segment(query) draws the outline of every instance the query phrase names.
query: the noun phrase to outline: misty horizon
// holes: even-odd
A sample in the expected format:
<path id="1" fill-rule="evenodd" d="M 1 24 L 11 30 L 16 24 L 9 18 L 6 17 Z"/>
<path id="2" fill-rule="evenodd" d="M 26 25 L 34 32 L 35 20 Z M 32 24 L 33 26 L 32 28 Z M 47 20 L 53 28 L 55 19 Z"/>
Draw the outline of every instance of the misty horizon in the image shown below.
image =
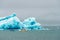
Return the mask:
<path id="1" fill-rule="evenodd" d="M 60 18 L 59 20 L 60 16 L 60 0 L 17 0 L 19 1 L 15 0 L 16 1 L 10 0 L 3 0 L 5 1 L 1 0 L 0 1 L 0 17 L 8 16 L 9 15 L 13 13 L 14 12 L 17 14 L 18 18 L 22 21 L 27 18 L 31 17 L 35 17 L 37 21 L 43 25 L 44 26 L 48 26 L 46 25 L 51 26 L 60 26 Z"/>

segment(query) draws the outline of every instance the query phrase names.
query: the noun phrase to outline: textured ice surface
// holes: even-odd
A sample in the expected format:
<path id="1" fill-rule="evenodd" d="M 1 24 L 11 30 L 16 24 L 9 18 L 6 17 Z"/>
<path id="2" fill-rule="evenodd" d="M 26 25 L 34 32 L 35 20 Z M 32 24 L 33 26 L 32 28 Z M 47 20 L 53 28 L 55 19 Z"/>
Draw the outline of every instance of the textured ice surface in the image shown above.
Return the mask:
<path id="1" fill-rule="evenodd" d="M 12 30 L 13 29 L 22 29 L 22 25 L 23 26 L 21 21 L 16 17 L 16 14 L 13 14 L 11 15 L 0 19 L 0 29 L 6 29 L 4 30 L 8 29 Z"/>
<path id="2" fill-rule="evenodd" d="M 40 23 L 37 22 L 34 17 L 29 17 L 31 18 L 28 18 L 23 21 L 24 27 L 26 30 L 40 30 L 42 28 Z"/>
<path id="3" fill-rule="evenodd" d="M 26 19 L 22 22 L 17 18 L 16 14 L 14 14 L 1 18 L 0 19 L 0 30 L 11 30 L 16 29 L 23 30 L 21 29 L 30 30 L 41 30 L 42 29 L 41 24 L 36 21 L 34 17 L 31 17 Z"/>

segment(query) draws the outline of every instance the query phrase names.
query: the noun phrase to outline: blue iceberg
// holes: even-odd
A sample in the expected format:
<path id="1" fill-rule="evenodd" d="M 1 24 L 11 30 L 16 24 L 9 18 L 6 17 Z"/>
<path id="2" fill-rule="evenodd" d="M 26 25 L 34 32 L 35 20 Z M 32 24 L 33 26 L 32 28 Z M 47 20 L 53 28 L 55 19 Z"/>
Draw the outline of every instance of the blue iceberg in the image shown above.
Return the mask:
<path id="1" fill-rule="evenodd" d="M 0 30 L 16 30 L 14 29 L 20 30 L 24 30 L 22 29 L 29 30 L 41 30 L 42 29 L 41 24 L 36 21 L 34 17 L 31 17 L 26 19 L 22 22 L 20 21 L 18 17 L 17 17 L 15 13 L 13 14 L 5 17 L 1 17 L 0 20 Z"/>
<path id="2" fill-rule="evenodd" d="M 34 17 L 29 17 L 31 18 L 28 18 L 23 21 L 24 27 L 24 29 L 29 30 L 40 30 L 42 28 L 40 23 L 37 22 Z"/>
<path id="3" fill-rule="evenodd" d="M 20 29 L 21 30 L 23 26 L 21 21 L 16 17 L 16 14 L 11 14 L 13 15 L 6 16 L 8 17 L 0 18 L 0 30 L 7 30 Z"/>

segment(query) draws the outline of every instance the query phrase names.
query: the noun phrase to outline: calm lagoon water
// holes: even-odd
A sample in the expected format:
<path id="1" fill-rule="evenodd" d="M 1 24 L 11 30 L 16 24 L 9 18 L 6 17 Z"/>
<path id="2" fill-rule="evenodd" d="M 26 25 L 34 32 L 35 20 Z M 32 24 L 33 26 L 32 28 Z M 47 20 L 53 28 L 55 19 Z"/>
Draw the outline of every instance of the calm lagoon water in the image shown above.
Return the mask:
<path id="1" fill-rule="evenodd" d="M 0 40 L 60 40 L 60 29 L 58 29 L 54 27 L 56 29 L 52 30 L 47 30 L 43 31 L 45 30 L 35 31 L 29 31 L 25 32 L 13 31 L 0 31 Z M 49 27 L 47 28 L 53 29 L 53 27 Z"/>

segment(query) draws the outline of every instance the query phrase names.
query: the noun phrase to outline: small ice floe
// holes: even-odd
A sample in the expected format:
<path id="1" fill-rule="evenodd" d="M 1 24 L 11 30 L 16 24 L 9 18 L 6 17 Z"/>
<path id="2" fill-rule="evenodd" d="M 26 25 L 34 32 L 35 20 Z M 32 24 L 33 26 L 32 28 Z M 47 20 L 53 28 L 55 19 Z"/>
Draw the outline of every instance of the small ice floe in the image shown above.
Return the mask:
<path id="1" fill-rule="evenodd" d="M 26 30 L 42 30 L 43 29 L 40 23 L 37 22 L 34 17 L 31 17 L 26 19 L 22 22 L 20 21 L 18 17 L 17 17 L 15 13 L 13 14 L 5 17 L 1 17 L 0 20 L 0 30 L 18 30 L 19 31 L 24 30 L 28 31 Z"/>

